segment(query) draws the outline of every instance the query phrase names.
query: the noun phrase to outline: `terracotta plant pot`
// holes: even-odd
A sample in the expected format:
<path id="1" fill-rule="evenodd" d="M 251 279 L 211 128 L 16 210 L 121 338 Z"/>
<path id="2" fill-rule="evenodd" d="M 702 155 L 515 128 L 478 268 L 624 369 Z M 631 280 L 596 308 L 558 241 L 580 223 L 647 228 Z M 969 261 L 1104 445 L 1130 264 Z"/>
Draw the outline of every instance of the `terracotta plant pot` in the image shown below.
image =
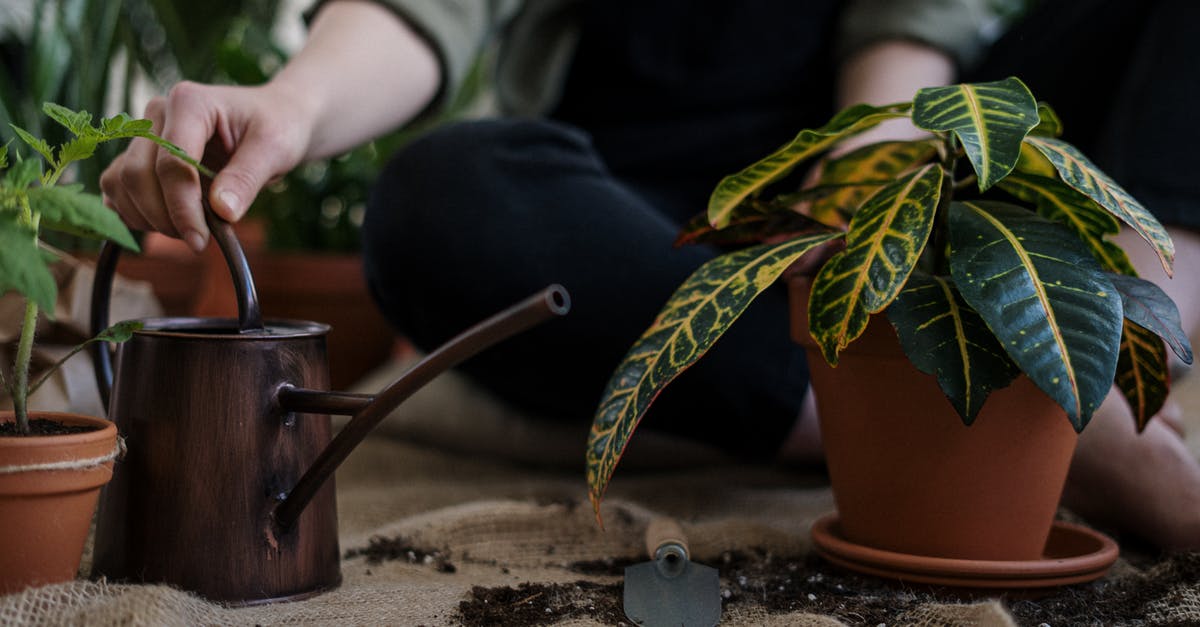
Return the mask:
<path id="1" fill-rule="evenodd" d="M 117 447 L 117 431 L 114 424 L 104 419 L 74 414 L 33 412 L 31 417 L 55 420 L 66 424 L 94 427 L 92 431 L 63 435 L 23 437 L 0 437 L 0 594 L 15 593 L 28 587 L 71 580 L 76 576 L 101 487 L 110 480 Z M 14 422 L 14 414 L 0 411 L 0 422 Z"/>
<path id="2" fill-rule="evenodd" d="M 807 348 L 827 461 L 837 507 L 839 532 L 851 543 L 902 554 L 976 560 L 1043 560 L 1077 437 L 1062 409 L 1023 376 L 1006 388 L 993 392 L 972 426 L 965 426 L 931 376 L 920 372 L 905 357 L 886 315 L 874 315 L 865 334 L 845 349 L 836 368 L 828 366 L 809 333 L 807 315 L 809 282 L 806 276 L 790 279 L 793 339 Z"/>

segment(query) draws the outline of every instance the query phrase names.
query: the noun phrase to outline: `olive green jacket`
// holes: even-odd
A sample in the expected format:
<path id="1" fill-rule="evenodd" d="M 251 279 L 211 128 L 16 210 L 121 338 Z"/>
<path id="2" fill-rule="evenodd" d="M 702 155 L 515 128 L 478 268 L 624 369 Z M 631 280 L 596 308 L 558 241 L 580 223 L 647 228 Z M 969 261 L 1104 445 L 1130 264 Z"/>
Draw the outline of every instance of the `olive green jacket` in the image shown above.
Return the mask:
<path id="1" fill-rule="evenodd" d="M 482 50 L 496 45 L 493 89 L 500 113 L 519 115 L 543 114 L 556 104 L 579 36 L 579 0 L 375 0 L 391 8 L 428 41 L 439 57 L 444 82 L 431 110 L 446 102 L 460 85 Z M 977 61 L 999 21 L 998 0 L 849 0 L 837 33 L 836 53 L 841 59 L 865 45 L 885 39 L 903 39 L 921 42 L 945 51 L 963 68 Z M 320 0 L 308 13 L 314 15 L 320 6 L 332 0 Z"/>

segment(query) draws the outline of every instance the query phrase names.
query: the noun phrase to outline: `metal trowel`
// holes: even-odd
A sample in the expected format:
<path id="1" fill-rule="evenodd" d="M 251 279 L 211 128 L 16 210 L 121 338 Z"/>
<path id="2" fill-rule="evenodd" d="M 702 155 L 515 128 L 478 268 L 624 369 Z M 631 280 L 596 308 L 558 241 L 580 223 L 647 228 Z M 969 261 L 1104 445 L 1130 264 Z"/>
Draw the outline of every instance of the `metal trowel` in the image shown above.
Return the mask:
<path id="1" fill-rule="evenodd" d="M 647 526 L 645 539 L 648 553 L 654 560 L 626 567 L 624 578 L 624 610 L 628 618 L 636 624 L 646 627 L 712 627 L 720 621 L 721 601 L 717 569 L 691 562 L 687 542 L 680 526 L 673 520 L 666 518 L 656 518 Z"/>

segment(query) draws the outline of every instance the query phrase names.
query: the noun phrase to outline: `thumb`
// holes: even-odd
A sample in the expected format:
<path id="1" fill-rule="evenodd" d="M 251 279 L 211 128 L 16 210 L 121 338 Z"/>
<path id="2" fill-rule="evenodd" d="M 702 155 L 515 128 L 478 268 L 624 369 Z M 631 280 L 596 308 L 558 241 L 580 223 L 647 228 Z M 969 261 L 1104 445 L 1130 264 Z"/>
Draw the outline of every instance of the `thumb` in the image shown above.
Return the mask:
<path id="1" fill-rule="evenodd" d="M 268 141 L 253 133 L 246 137 L 214 179 L 208 195 L 215 214 L 233 223 L 242 217 L 263 187 L 271 180 L 291 169 L 295 164 L 280 158 L 281 151 L 274 148 L 275 142 Z"/>

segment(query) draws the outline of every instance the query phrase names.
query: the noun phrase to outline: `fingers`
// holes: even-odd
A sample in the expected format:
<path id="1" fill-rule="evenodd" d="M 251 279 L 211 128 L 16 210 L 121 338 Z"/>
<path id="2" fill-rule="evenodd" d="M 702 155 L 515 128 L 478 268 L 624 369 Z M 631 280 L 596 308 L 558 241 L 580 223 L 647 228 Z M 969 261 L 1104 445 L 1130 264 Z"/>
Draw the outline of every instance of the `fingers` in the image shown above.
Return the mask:
<path id="1" fill-rule="evenodd" d="M 154 222 L 155 228 L 169 234 L 184 239 L 193 250 L 201 251 L 207 245 L 208 231 L 204 221 L 201 200 L 200 176 L 194 167 L 164 150 L 158 148 L 154 153 L 153 171 L 158 181 L 163 211 L 170 224 L 167 231 Z M 167 112 L 160 135 L 197 160 L 203 158 L 205 146 L 213 135 L 216 127 L 216 113 L 207 96 L 210 90 L 194 83 L 182 82 L 171 89 L 166 105 Z"/>
<path id="2" fill-rule="evenodd" d="M 117 157 L 102 174 L 100 181 L 101 190 L 112 208 L 116 210 L 129 227 L 140 230 L 158 230 L 173 236 L 178 235 L 166 212 L 162 195 L 154 170 L 157 146 L 145 139 L 137 138 L 132 140 L 126 150 Z M 153 122 L 156 131 L 161 130 L 164 105 L 163 99 L 154 99 L 147 106 L 145 116 Z"/>
<path id="3" fill-rule="evenodd" d="M 290 152 L 275 139 L 278 135 L 260 126 L 250 127 L 236 150 L 214 180 L 210 193 L 210 202 L 216 214 L 229 221 L 236 221 L 245 213 L 251 200 L 255 198 L 265 185 L 273 179 L 283 174 L 294 165 L 294 157 L 289 156 Z"/>

